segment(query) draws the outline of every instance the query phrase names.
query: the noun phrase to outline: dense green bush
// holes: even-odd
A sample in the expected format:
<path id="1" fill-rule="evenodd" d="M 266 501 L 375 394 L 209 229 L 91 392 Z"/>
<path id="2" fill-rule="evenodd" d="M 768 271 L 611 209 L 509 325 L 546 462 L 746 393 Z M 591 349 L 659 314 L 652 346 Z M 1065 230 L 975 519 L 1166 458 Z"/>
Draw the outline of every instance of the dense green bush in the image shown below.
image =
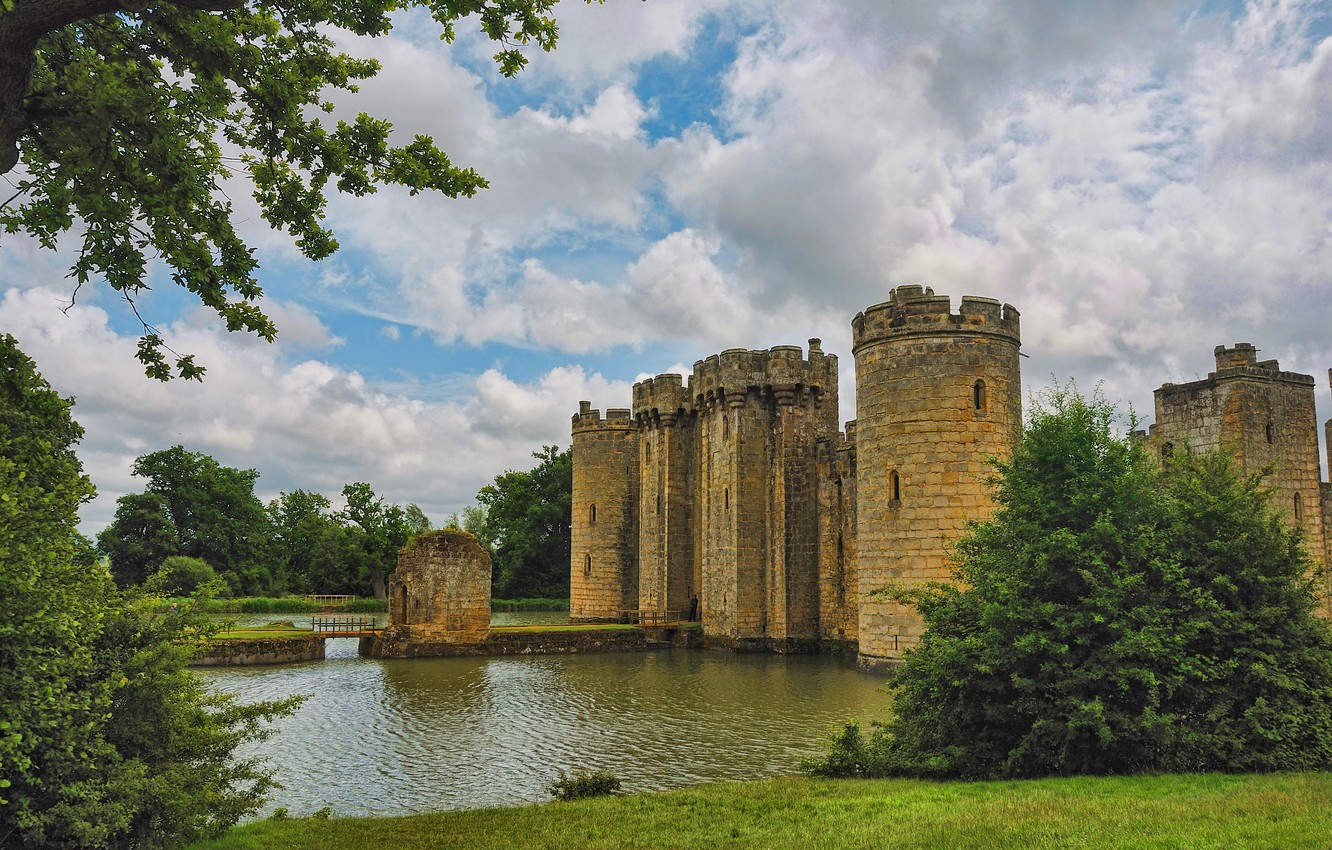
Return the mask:
<path id="1" fill-rule="evenodd" d="M 560 770 L 558 778 L 548 784 L 547 789 L 556 800 L 567 801 L 619 793 L 622 782 L 612 773 L 601 770 L 589 771 L 578 767 L 571 775 Z"/>
<path id="2" fill-rule="evenodd" d="M 895 595 L 918 606 L 927 626 L 924 638 L 892 680 L 894 718 L 865 737 L 845 729 L 828 758 L 808 769 L 824 775 L 904 775 L 969 778 L 1169 771 L 1321 769 L 1332 768 L 1332 630 L 1315 616 L 1311 564 L 1296 533 L 1276 511 L 1257 477 L 1242 478 L 1226 455 L 1176 451 L 1163 470 L 1139 443 L 1115 433 L 1113 409 L 1101 399 L 1057 389 L 1035 410 L 1011 459 L 998 463 L 995 515 L 971 528 L 956 550 L 956 582 Z"/>
<path id="3" fill-rule="evenodd" d="M 0 847 L 171 848 L 216 833 L 258 807 L 272 782 L 259 760 L 232 758 L 238 745 L 265 737 L 263 721 L 294 708 L 296 701 L 243 705 L 207 690 L 184 666 L 208 624 L 194 615 L 194 604 L 182 605 L 180 616 L 157 617 L 158 599 L 118 592 L 106 568 L 90 562 L 75 536 L 78 504 L 93 492 L 73 449 L 83 432 L 70 416 L 70 403 L 54 393 L 8 335 L 0 335 L 0 611 L 0 811 Z"/>
<path id="4" fill-rule="evenodd" d="M 145 583 L 145 588 L 151 592 L 168 596 L 192 595 L 198 590 L 205 587 L 220 588 L 216 572 L 202 559 L 183 556 L 171 556 L 164 559 L 160 567 Z"/>

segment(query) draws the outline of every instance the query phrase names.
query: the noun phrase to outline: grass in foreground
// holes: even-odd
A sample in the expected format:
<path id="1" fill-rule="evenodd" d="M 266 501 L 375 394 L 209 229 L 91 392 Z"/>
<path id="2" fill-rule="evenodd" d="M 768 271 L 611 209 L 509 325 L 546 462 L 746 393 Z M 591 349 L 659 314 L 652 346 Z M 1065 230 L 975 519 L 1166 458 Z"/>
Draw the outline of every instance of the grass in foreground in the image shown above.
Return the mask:
<path id="1" fill-rule="evenodd" d="M 817 780 L 793 778 L 517 808 L 432 814 L 397 818 L 264 821 L 237 828 L 216 842 L 194 845 L 199 850 L 295 850 L 337 847 L 449 848 L 453 850 L 512 847 L 542 850 L 597 848 L 735 848 L 799 848 L 805 850 L 856 848 L 1117 848 L 1226 848 L 1326 848 L 1332 845 L 1332 774 L 1280 774 L 1253 776 L 1211 775 L 1056 779 L 1018 782 L 942 783 L 902 780 Z"/>

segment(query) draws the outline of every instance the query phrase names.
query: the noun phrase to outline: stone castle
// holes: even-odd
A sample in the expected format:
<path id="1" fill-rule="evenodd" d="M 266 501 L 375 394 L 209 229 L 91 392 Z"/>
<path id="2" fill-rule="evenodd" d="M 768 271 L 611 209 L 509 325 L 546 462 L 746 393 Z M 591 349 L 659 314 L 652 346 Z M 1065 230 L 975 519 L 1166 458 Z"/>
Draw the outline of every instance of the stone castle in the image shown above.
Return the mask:
<path id="1" fill-rule="evenodd" d="M 573 498 L 570 617 L 573 622 L 607 621 L 653 613 L 673 619 L 698 597 L 704 640 L 711 645 L 793 652 L 830 646 L 855 647 L 862 668 L 896 663 L 923 631 L 915 612 L 873 594 L 876 589 L 949 579 L 948 550 L 968 523 L 992 511 L 987 458 L 1009 454 L 1021 426 L 1020 327 L 1018 310 L 992 299 L 966 296 L 954 314 L 948 297 L 919 286 L 901 286 L 853 319 L 857 418 L 838 431 L 838 360 L 811 338 L 807 354 L 795 345 L 763 351 L 731 349 L 695 363 L 687 385 L 681 375 L 665 374 L 634 385 L 632 409 L 610 409 L 604 417 L 584 401 L 573 419 Z M 1216 348 L 1217 370 L 1201 381 L 1156 390 L 1156 422 L 1148 439 L 1156 449 L 1228 447 L 1247 472 L 1275 465 L 1269 485 L 1320 563 L 1326 558 L 1323 516 L 1332 517 L 1332 488 L 1320 478 L 1313 378 L 1279 371 L 1275 361 L 1258 361 L 1252 344 Z"/>

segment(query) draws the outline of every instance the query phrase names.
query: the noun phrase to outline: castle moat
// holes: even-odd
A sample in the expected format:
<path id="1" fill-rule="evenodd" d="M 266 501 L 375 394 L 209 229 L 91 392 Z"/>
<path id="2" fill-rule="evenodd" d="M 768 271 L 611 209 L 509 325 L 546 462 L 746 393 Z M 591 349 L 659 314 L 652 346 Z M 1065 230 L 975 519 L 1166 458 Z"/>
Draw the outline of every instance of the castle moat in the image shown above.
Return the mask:
<path id="1" fill-rule="evenodd" d="M 326 660 L 261 668 L 213 668 L 198 672 L 214 688 L 248 701 L 304 693 L 312 696 L 295 714 L 276 723 L 276 735 L 241 755 L 264 754 L 284 787 L 272 793 L 261 817 L 281 806 L 300 816 L 329 805 L 338 816 L 380 815 L 531 804 L 550 799 L 545 787 L 560 769 L 601 768 L 619 775 L 630 793 L 794 773 L 799 759 L 824 750 L 830 732 L 847 719 L 883 717 L 887 702 L 880 677 L 857 673 L 851 661 L 819 656 L 744 655 L 679 649 L 596 655 L 378 660 L 358 657 L 355 639 L 329 640 Z"/>

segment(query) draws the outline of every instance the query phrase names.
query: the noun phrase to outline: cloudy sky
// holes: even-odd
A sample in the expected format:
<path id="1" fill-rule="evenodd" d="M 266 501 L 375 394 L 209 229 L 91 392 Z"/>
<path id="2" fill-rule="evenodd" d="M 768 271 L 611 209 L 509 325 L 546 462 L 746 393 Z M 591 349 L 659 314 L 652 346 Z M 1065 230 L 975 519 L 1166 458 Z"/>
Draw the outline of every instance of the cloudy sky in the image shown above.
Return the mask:
<path id="1" fill-rule="evenodd" d="M 345 40 L 348 51 L 379 58 L 383 72 L 339 104 L 387 117 L 404 136 L 428 132 L 454 159 L 488 176 L 492 188 L 467 201 L 392 192 L 330 202 L 330 221 L 344 249 L 322 264 L 303 261 L 284 235 L 266 231 L 242 192 L 231 195 L 262 262 L 261 281 L 282 335 L 271 345 L 231 334 L 165 281 L 140 306 L 176 351 L 191 352 L 209 369 L 203 384 L 149 381 L 132 356 L 139 326 L 113 293 L 84 291 L 72 311 L 63 260 L 20 236 L 0 235 L 0 321 L 61 393 L 77 397 L 76 416 L 88 431 L 80 453 L 101 494 L 83 513 L 90 533 L 109 522 L 117 496 L 143 488 L 129 471 L 135 456 L 179 443 L 232 466 L 259 469 L 261 498 L 301 487 L 335 495 L 346 481 L 366 481 L 396 503 L 417 502 L 435 522 L 473 501 L 477 489 L 506 468 L 527 468 L 541 444 L 565 445 L 580 398 L 600 408 L 629 406 L 632 382 L 732 347 L 762 348 L 820 337 L 841 360 L 842 419 L 855 418 L 849 320 L 899 284 L 924 283 L 940 294 L 995 296 L 1023 314 L 1024 381 L 1031 391 L 1069 377 L 1151 417 L 1153 387 L 1206 376 L 1215 344 L 1249 340 L 1285 368 L 1316 376 L 1321 421 L 1331 416 L 1332 333 L 1332 3 L 1142 2 L 794 0 L 616 0 L 592 7 L 567 0 L 558 9 L 562 41 L 514 80 L 499 79 L 487 60 L 494 47 L 475 36 L 444 45 L 426 17 L 402 13 L 390 38 Z"/>

